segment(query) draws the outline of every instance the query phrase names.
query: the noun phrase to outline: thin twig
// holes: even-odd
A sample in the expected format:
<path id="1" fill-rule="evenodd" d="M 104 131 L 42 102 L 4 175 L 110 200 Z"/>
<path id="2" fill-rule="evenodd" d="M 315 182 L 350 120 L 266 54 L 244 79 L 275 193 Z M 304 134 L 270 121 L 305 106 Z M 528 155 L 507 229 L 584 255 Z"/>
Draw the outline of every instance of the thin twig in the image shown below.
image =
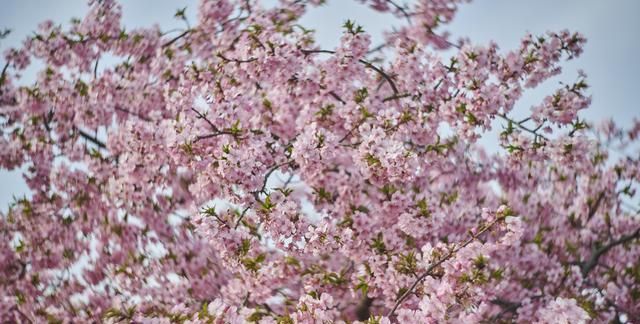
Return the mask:
<path id="1" fill-rule="evenodd" d="M 195 112 L 197 114 L 197 118 L 205 120 L 211 127 L 215 132 L 218 132 L 218 128 L 203 114 L 196 109 L 192 107 L 191 110 Z"/>
<path id="2" fill-rule="evenodd" d="M 594 204 L 592 204 L 589 206 L 589 210 L 587 216 L 587 220 L 589 220 L 594 216 L 598 209 L 604 197 L 605 193 L 603 192 L 601 192 L 598 196 L 598 197 Z"/>
<path id="3" fill-rule="evenodd" d="M 330 91 L 329 94 L 335 99 L 343 104 L 343 105 L 347 103 L 338 95 L 333 91 Z"/>
<path id="4" fill-rule="evenodd" d="M 505 114 L 496 114 L 496 116 L 498 116 L 507 121 L 510 122 L 515 125 L 519 128 L 534 135 L 534 136 L 539 137 L 545 140 L 549 139 L 542 135 L 537 133 L 537 132 L 540 128 L 542 125 L 539 126 L 535 129 L 531 129 L 514 120 L 510 118 Z"/>
<path id="5" fill-rule="evenodd" d="M 93 73 L 94 79 L 97 79 L 97 74 L 99 61 L 99 57 L 97 57 L 95 63 Z"/>
<path id="6" fill-rule="evenodd" d="M 241 59 L 231 59 L 226 57 L 221 53 L 217 53 L 217 56 L 223 60 L 223 61 L 227 62 L 244 63 L 248 63 L 253 62 L 257 60 L 257 58 Z"/>
<path id="7" fill-rule="evenodd" d="M 246 213 L 248 211 L 249 207 L 247 206 L 243 211 L 238 219 L 234 228 L 235 229 L 237 229 Z"/>
<path id="8" fill-rule="evenodd" d="M 473 234 L 469 239 L 460 245 L 450 250 L 447 254 L 442 257 L 437 261 L 429 266 L 424 273 L 417 278 L 409 288 L 405 292 L 396 302 L 392 309 L 388 312 L 387 317 L 391 317 L 400 305 L 411 295 L 418 284 L 428 276 L 432 275 L 432 272 L 439 266 L 443 263 L 448 260 L 452 257 L 461 249 L 467 246 L 474 241 L 481 235 L 487 231 L 497 223 L 504 218 L 497 218 L 489 224 L 480 229 L 477 233 Z"/>
<path id="9" fill-rule="evenodd" d="M 226 135 L 230 135 L 237 139 L 242 139 L 237 132 L 226 130 L 221 130 L 210 120 L 206 116 L 206 115 L 200 112 L 196 109 L 192 107 L 191 110 L 197 114 L 196 118 L 204 120 L 211 128 L 214 132 L 210 134 L 202 135 L 197 136 L 193 143 L 195 143 L 202 140 L 219 136 Z"/>
<path id="10" fill-rule="evenodd" d="M 385 102 L 393 100 L 398 99 L 409 97 L 412 95 L 409 93 L 404 93 L 406 94 L 402 94 L 394 95 L 390 96 L 383 99 L 382 102 Z"/>
<path id="11" fill-rule="evenodd" d="M 281 167 L 293 163 L 293 160 L 288 160 L 288 161 L 272 166 L 267 172 L 264 177 L 263 183 L 261 189 L 257 191 L 252 192 L 255 196 L 260 193 L 266 193 L 266 188 L 268 180 L 271 174 Z"/>
<path id="12" fill-rule="evenodd" d="M 106 144 L 101 141 L 96 138 L 98 137 L 93 136 L 82 130 L 78 128 L 76 128 L 77 131 L 80 136 L 96 145 L 101 148 L 106 149 Z"/>
<path id="13" fill-rule="evenodd" d="M 369 55 L 376 52 L 380 51 L 385 48 L 388 44 L 387 43 L 383 43 L 367 51 L 367 55 Z"/>
<path id="14" fill-rule="evenodd" d="M 367 120 L 363 118 L 342 137 L 338 142 L 338 143 L 342 143 L 349 138 L 352 133 L 364 123 Z"/>
<path id="15" fill-rule="evenodd" d="M 399 91 L 395 83 L 391 77 L 380 68 L 366 60 L 362 59 L 358 59 L 359 62 L 363 64 L 367 67 L 375 71 L 384 78 L 386 82 L 390 85 L 395 95 L 399 95 Z M 336 54 L 336 52 L 331 50 L 306 50 L 301 50 L 303 54 L 307 55 L 316 53 L 317 55 L 322 53 L 327 54 Z"/>
<path id="16" fill-rule="evenodd" d="M 163 48 L 170 46 L 180 39 L 186 36 L 190 33 L 194 31 L 193 29 L 188 29 L 183 32 L 169 41 L 163 44 L 162 47 Z"/>
<path id="17" fill-rule="evenodd" d="M 502 311 L 491 318 L 487 323 L 496 323 L 504 314 L 509 313 L 517 314 L 517 309 L 522 306 L 522 302 L 515 302 L 499 298 L 498 298 L 491 301 L 491 303 L 502 307 Z M 526 297 L 530 300 L 537 299 L 544 297 L 544 295 L 534 295 L 536 296 Z"/>
<path id="18" fill-rule="evenodd" d="M 203 135 L 198 135 L 194 141 L 194 143 L 200 142 L 199 141 L 224 135 L 228 135 L 232 136 L 237 139 L 243 139 L 238 137 L 237 138 L 237 134 L 233 132 L 227 131 L 219 131 L 219 132 Z"/>
<path id="19" fill-rule="evenodd" d="M 148 118 L 138 113 L 130 111 L 130 110 L 123 108 L 119 106 L 115 106 L 115 109 L 119 111 L 121 111 L 125 113 L 130 114 L 137 117 L 142 120 L 147 122 L 151 122 L 151 119 Z"/>
<path id="20" fill-rule="evenodd" d="M 361 59 L 357 60 L 363 64 L 377 72 L 388 82 L 396 96 L 399 92 L 399 91 L 391 77 L 387 74 L 380 68 L 365 60 Z"/>
<path id="21" fill-rule="evenodd" d="M 411 17 L 404 7 L 401 6 L 396 3 L 392 0 L 385 0 L 401 12 L 402 14 L 407 20 L 410 25 L 412 24 Z"/>

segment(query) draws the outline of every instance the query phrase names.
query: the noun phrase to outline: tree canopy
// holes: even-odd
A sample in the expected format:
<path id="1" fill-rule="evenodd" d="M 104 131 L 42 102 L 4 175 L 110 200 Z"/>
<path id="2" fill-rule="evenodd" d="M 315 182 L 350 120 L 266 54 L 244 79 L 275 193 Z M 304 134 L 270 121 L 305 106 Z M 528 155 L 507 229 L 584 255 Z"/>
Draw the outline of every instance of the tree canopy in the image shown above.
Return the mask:
<path id="1" fill-rule="evenodd" d="M 88 14 L 65 27 L 46 20 L 20 47 L 6 50 L 0 78 L 0 168 L 8 170 L 22 169 L 32 195 L 17 199 L 0 218 L 0 317 L 3 322 L 71 322 L 296 323 L 364 322 L 369 323 L 492 323 L 507 322 L 568 323 L 640 321 L 640 219 L 635 194 L 640 179 L 639 120 L 626 130 L 609 121 L 584 121 L 579 115 L 591 102 L 586 74 L 552 92 L 523 119 L 512 118 L 514 106 L 526 91 L 561 73 L 561 64 L 580 55 L 586 40 L 581 34 L 565 30 L 524 36 L 518 48 L 502 50 L 495 43 L 477 44 L 468 39 L 452 40 L 445 29 L 463 0 L 418 0 L 409 7 L 390 0 L 358 0 L 403 20 L 403 26 L 388 31 L 382 46 L 371 44 L 371 36 L 355 21 L 347 21 L 337 48 L 321 48 L 314 42 L 314 32 L 300 25 L 299 18 L 324 0 L 284 0 L 270 8 L 255 0 L 200 0 L 195 23 L 188 20 L 183 8 L 174 15 L 185 22 L 185 29 L 164 31 L 157 26 L 127 30 L 121 24 L 122 7 L 113 0 L 90 1 Z M 500 120 L 499 151 L 491 154 L 477 140 L 488 135 Z M 37 61 L 43 64 L 34 83 L 25 83 L 20 75 Z M 99 63 L 108 57 L 119 63 L 106 66 Z"/>

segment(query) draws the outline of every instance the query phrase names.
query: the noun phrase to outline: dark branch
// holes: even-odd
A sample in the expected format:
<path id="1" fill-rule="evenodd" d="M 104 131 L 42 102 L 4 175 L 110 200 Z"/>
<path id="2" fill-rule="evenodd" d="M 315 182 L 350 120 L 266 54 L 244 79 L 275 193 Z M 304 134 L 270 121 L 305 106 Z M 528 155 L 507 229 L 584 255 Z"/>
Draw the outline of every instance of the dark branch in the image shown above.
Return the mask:
<path id="1" fill-rule="evenodd" d="M 342 137 L 338 142 L 338 143 L 342 143 L 350 137 L 352 133 L 364 123 L 366 119 L 363 118 Z"/>
<path id="2" fill-rule="evenodd" d="M 398 95 L 399 91 L 391 77 L 387 74 L 381 69 L 369 62 L 359 58 L 359 62 L 379 73 L 389 84 L 391 87 L 395 95 Z"/>
<path id="3" fill-rule="evenodd" d="M 343 105 L 347 103 L 338 95 L 333 91 L 330 91 L 329 94 L 335 99 L 343 104 Z"/>
<path id="4" fill-rule="evenodd" d="M 197 115 L 197 117 L 198 119 L 202 119 L 208 123 L 215 132 L 217 132 L 219 131 L 217 127 L 203 114 L 196 109 L 192 107 L 191 110 L 194 111 Z"/>
<path id="5" fill-rule="evenodd" d="M 582 275 L 586 278 L 589 273 L 598 265 L 599 258 L 610 251 L 614 247 L 630 242 L 636 239 L 640 238 L 640 227 L 632 233 L 627 235 L 624 235 L 618 239 L 610 242 L 602 247 L 593 249 L 592 254 L 587 261 L 581 263 L 581 269 Z"/>
<path id="6" fill-rule="evenodd" d="M 405 98 L 406 97 L 410 97 L 411 95 L 410 93 L 407 93 L 403 94 L 399 94 L 390 96 L 383 99 L 382 102 L 385 102 L 397 99 Z"/>
<path id="7" fill-rule="evenodd" d="M 395 95 L 399 95 L 399 91 L 392 78 L 380 68 L 369 62 L 363 59 L 358 59 L 359 62 L 363 64 L 367 67 L 375 71 L 384 78 L 386 82 L 390 85 Z M 304 49 L 300 51 L 307 56 L 314 53 L 318 54 L 322 53 L 327 54 L 336 54 L 336 51 L 326 50 L 306 50 Z"/>
<path id="8" fill-rule="evenodd" d="M 106 149 L 106 144 L 99 140 L 94 136 L 93 136 L 82 130 L 78 128 L 76 128 L 77 131 L 79 135 L 85 139 L 101 148 Z"/>
<path id="9" fill-rule="evenodd" d="M 535 129 L 531 129 L 514 120 L 510 118 L 504 114 L 496 114 L 496 115 L 509 122 L 521 129 L 532 134 L 537 137 L 539 137 L 545 140 L 549 139 L 542 135 L 537 133 L 540 127 L 539 127 Z"/>
<path id="10" fill-rule="evenodd" d="M 98 67 L 99 62 L 99 58 L 97 58 L 95 62 L 93 73 L 94 79 L 97 79 Z"/>
<path id="11" fill-rule="evenodd" d="M 411 17 L 404 7 L 401 6 L 396 3 L 392 0 L 387 0 L 388 4 L 389 3 L 397 9 L 407 20 L 409 24 L 412 24 Z"/>
<path id="12" fill-rule="evenodd" d="M 500 318 L 504 315 L 508 313 L 517 314 L 517 310 L 522 306 L 522 302 L 511 301 L 501 298 L 497 298 L 493 300 L 492 299 L 491 303 L 499 306 L 502 308 L 501 312 L 491 317 L 492 318 L 485 323 L 498 323 Z M 544 297 L 544 295 L 535 295 L 536 296 L 527 297 L 532 300 Z"/>
<path id="13" fill-rule="evenodd" d="M 238 219 L 234 228 L 235 229 L 237 229 L 249 208 L 250 207 L 246 207 L 243 211 Z"/>
<path id="14" fill-rule="evenodd" d="M 201 119 L 205 121 L 209 125 L 213 131 L 213 133 L 197 136 L 194 142 L 195 143 L 202 140 L 219 136 L 226 135 L 230 135 L 237 139 L 240 139 L 238 132 L 227 130 L 221 130 L 210 120 L 206 116 L 206 115 L 200 112 L 196 109 L 192 107 L 191 110 L 195 112 L 197 116 L 196 117 L 197 119 Z"/>
<path id="15" fill-rule="evenodd" d="M 135 116 L 142 120 L 147 122 L 151 122 L 151 119 L 148 118 L 140 114 L 126 109 L 119 106 L 116 106 L 115 109 L 122 112 Z"/>
<path id="16" fill-rule="evenodd" d="M 241 59 L 231 59 L 224 56 L 223 54 L 219 53 L 216 55 L 224 61 L 227 62 L 244 63 L 248 63 L 253 62 L 257 60 L 257 58 Z"/>
<path id="17" fill-rule="evenodd" d="M 190 33 L 193 32 L 193 29 L 187 29 L 182 33 L 162 45 L 162 48 L 166 48 L 166 47 L 170 46 L 180 39 L 186 36 Z"/>
<path id="18" fill-rule="evenodd" d="M 4 83 L 6 79 L 6 73 L 10 64 L 10 63 L 9 59 L 5 64 L 0 75 L 0 85 L 1 87 Z"/>
<path id="19" fill-rule="evenodd" d="M 423 274 L 418 277 L 413 283 L 397 301 L 393 307 L 386 316 L 390 318 L 401 304 L 411 295 L 419 283 L 427 277 L 433 274 L 433 271 L 443 263 L 451 258 L 461 249 L 467 246 L 474 241 L 480 236 L 491 228 L 497 223 L 504 218 L 497 218 L 497 219 L 488 224 L 481 228 L 478 232 L 474 234 L 466 241 L 460 245 L 453 248 L 447 253 L 437 261 L 430 265 Z"/>
<path id="20" fill-rule="evenodd" d="M 266 194 L 266 188 L 268 180 L 272 173 L 276 171 L 278 169 L 286 165 L 288 165 L 294 162 L 293 160 L 289 160 L 289 161 L 284 162 L 273 166 L 268 170 L 264 177 L 263 183 L 261 189 L 257 190 L 258 191 L 250 192 L 253 194 L 257 201 L 259 201 L 258 196 L 261 192 Z"/>
<path id="21" fill-rule="evenodd" d="M 589 220 L 594 216 L 598 209 L 604 197 L 604 192 L 601 192 L 598 196 L 597 201 L 596 199 L 595 203 L 589 205 L 589 210 L 587 216 L 587 220 Z"/>

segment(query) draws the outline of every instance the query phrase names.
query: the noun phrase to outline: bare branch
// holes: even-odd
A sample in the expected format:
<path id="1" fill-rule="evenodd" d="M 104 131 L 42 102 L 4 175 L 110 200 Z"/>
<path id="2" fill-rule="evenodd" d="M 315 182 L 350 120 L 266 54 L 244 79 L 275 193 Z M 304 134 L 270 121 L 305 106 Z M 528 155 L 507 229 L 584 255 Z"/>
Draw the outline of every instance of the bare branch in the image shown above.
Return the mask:
<path id="1" fill-rule="evenodd" d="M 603 246 L 599 248 L 594 248 L 591 255 L 586 262 L 581 262 L 581 269 L 582 275 L 586 278 L 590 271 L 591 271 L 598 265 L 598 261 L 600 257 L 607 253 L 613 248 L 619 245 L 627 243 L 639 238 L 640 238 L 640 227 L 633 232 L 632 234 L 624 235 L 618 239 L 614 240 Z"/>
<path id="2" fill-rule="evenodd" d="M 97 79 L 98 70 L 99 58 L 100 57 L 97 57 L 95 63 L 93 73 L 94 79 Z"/>
<path id="3" fill-rule="evenodd" d="M 248 63 L 253 62 L 257 60 L 257 58 L 241 59 L 231 59 L 226 57 L 221 53 L 217 53 L 217 56 L 226 62 L 243 63 Z"/>
<path id="4" fill-rule="evenodd" d="M 260 193 L 266 193 L 266 186 L 270 175 L 278 169 L 286 165 L 288 165 L 294 162 L 293 160 L 288 160 L 288 161 L 272 166 L 267 172 L 264 177 L 263 183 L 261 188 L 257 191 L 251 192 L 255 196 Z"/>
<path id="5" fill-rule="evenodd" d="M 411 17 L 404 7 L 403 7 L 396 3 L 392 0 L 385 0 L 397 9 L 407 20 L 409 24 L 412 24 Z"/>
<path id="6" fill-rule="evenodd" d="M 101 148 L 106 149 L 106 144 L 101 141 L 96 138 L 98 137 L 93 136 L 86 132 L 78 128 L 76 128 L 77 131 L 79 135 L 85 139 Z"/>
<path id="7" fill-rule="evenodd" d="M 589 205 L 589 210 L 587 216 L 587 220 L 589 220 L 594 216 L 598 209 L 604 197 L 605 193 L 603 192 L 601 192 L 598 196 L 597 201 L 596 199 L 595 203 Z"/>
<path id="8" fill-rule="evenodd" d="M 149 122 L 153 121 L 152 120 L 140 114 L 126 109 L 119 106 L 115 106 L 115 109 L 122 112 L 133 115 L 144 121 Z"/>
<path id="9" fill-rule="evenodd" d="M 186 30 L 169 41 L 163 44 L 162 47 L 163 48 L 170 46 L 176 42 L 180 39 L 186 36 L 195 30 L 191 29 L 188 29 Z"/>
<path id="10" fill-rule="evenodd" d="M 236 223 L 234 229 L 237 229 L 249 208 L 250 207 L 246 207 L 241 214 Z"/>
<path id="11" fill-rule="evenodd" d="M 338 95 L 333 91 L 330 91 L 329 94 L 335 99 L 343 104 L 343 105 L 347 103 Z"/>
<path id="12" fill-rule="evenodd" d="M 382 76 L 392 89 L 395 95 L 399 95 L 399 91 L 392 78 L 380 68 L 376 66 L 368 61 L 362 59 L 358 59 L 359 62 L 363 64 L 367 67 L 375 71 Z M 336 51 L 326 50 L 306 50 L 304 49 L 300 51 L 306 55 L 317 53 L 332 54 L 336 54 Z"/>

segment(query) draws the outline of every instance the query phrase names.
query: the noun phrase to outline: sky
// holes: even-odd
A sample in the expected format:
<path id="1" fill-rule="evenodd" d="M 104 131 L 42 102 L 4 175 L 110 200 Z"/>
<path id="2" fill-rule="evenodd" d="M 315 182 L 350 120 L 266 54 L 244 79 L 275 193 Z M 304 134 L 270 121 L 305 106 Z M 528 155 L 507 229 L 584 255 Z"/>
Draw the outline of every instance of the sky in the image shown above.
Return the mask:
<path id="1" fill-rule="evenodd" d="M 477 44 L 486 44 L 493 39 L 504 51 L 516 48 L 525 33 L 541 34 L 548 30 L 557 31 L 563 29 L 582 32 L 588 39 L 583 55 L 579 58 L 564 64 L 564 73 L 560 76 L 550 79 L 537 89 L 526 92 L 516 107 L 514 117 L 524 117 L 530 107 L 539 103 L 543 97 L 559 87 L 561 82 L 569 83 L 575 80 L 579 68 L 588 74 L 589 91 L 593 99 L 591 107 L 580 115 L 592 122 L 609 118 L 624 126 L 629 126 L 634 118 L 640 118 L 640 107 L 637 102 L 640 91 L 640 30 L 640 0 L 478 0 L 471 3 L 462 5 L 455 20 L 447 28 L 454 38 L 467 37 Z M 354 20 L 372 35 L 374 45 L 382 42 L 382 31 L 402 22 L 390 15 L 377 13 L 354 0 L 328 0 L 325 6 L 312 10 L 302 18 L 302 25 L 316 30 L 316 39 L 322 48 L 331 49 L 337 45 L 344 21 L 348 19 Z M 0 12 L 0 29 L 9 28 L 13 31 L 8 37 L 0 41 L 0 49 L 3 53 L 8 48 L 18 46 L 22 40 L 36 29 L 38 23 L 46 19 L 65 24 L 73 17 L 82 17 L 87 10 L 86 1 L 74 0 L 4 0 Z M 158 24 L 165 30 L 183 26 L 181 22 L 172 18 L 177 9 L 187 7 L 187 15 L 195 23 L 197 1 L 141 0 L 121 0 L 123 7 L 123 23 L 128 28 Z M 0 170 L 0 210 L 5 211 L 13 196 L 21 196 L 28 192 L 19 170 L 13 171 Z M 482 143 L 492 149 L 497 149 L 496 140 L 484 139 Z M 30 72 L 25 74 L 25 81 L 34 76 Z M 265 0 L 268 5 L 276 0 Z M 395 0 L 399 3 L 412 1 Z"/>

